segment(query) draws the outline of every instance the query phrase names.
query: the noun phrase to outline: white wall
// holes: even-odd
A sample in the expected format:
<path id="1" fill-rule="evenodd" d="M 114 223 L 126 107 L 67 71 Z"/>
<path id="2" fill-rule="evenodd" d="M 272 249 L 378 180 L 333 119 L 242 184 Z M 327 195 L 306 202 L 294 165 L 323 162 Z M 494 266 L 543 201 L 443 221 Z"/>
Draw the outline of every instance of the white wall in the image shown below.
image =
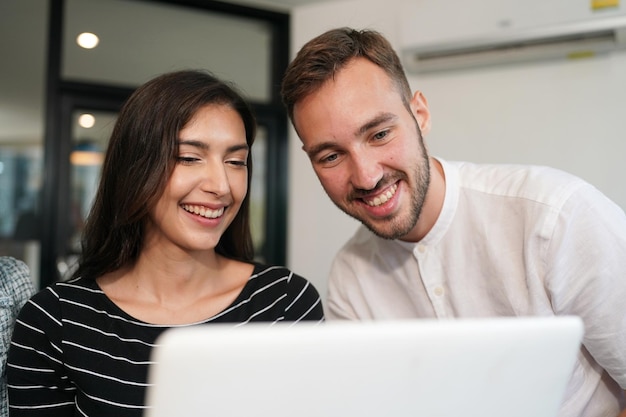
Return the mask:
<path id="1" fill-rule="evenodd" d="M 325 300 L 326 280 L 332 258 L 342 245 L 355 231 L 358 223 L 335 207 L 321 187 L 295 133 L 292 128 L 290 135 L 289 164 L 288 217 L 288 243 L 287 264 L 296 272 L 313 282 Z M 292 57 L 305 42 L 328 29 L 340 26 L 363 27 L 371 27 L 385 32 L 394 27 L 395 17 L 393 13 L 389 13 L 386 2 L 378 0 L 351 0 L 327 2 L 295 8 L 292 12 L 291 28 Z"/>
<path id="2" fill-rule="evenodd" d="M 626 208 L 626 125 L 626 51 L 583 61 L 567 62 L 559 61 L 462 71 L 433 75 L 408 76 L 412 87 L 423 91 L 429 101 L 433 122 L 426 142 L 432 154 L 451 160 L 467 160 L 477 162 L 505 162 L 549 165 L 569 171 L 592 183 L 622 207 Z M 292 129 L 290 140 L 288 247 L 288 265 L 296 272 L 310 279 L 325 297 L 326 279 L 332 258 L 341 245 L 351 236 L 358 224 L 334 206 L 321 188 L 297 137 Z M 396 48 L 400 48 L 402 17 L 400 5 L 417 0 L 351 0 L 328 2 L 295 8 L 292 13 L 292 57 L 306 41 L 332 27 L 345 26 L 376 29 L 384 33 Z M 474 2 L 476 12 L 480 14 L 480 2 Z M 421 4 L 439 0 L 422 0 Z"/>

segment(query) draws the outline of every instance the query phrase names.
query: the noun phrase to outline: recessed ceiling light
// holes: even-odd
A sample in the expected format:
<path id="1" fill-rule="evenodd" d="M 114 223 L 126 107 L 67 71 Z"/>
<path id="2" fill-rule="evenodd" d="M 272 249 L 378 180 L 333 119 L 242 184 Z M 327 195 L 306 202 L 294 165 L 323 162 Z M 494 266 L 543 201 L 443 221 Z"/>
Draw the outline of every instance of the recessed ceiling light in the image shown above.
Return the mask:
<path id="1" fill-rule="evenodd" d="M 86 49 L 91 49 L 95 48 L 98 44 L 99 40 L 98 36 L 92 33 L 86 32 L 79 34 L 76 40 L 78 45 Z"/>
<path id="2" fill-rule="evenodd" d="M 95 122 L 95 118 L 92 114 L 84 113 L 86 114 L 81 114 L 78 119 L 78 122 L 81 127 L 86 128 L 90 128 L 94 126 Z"/>

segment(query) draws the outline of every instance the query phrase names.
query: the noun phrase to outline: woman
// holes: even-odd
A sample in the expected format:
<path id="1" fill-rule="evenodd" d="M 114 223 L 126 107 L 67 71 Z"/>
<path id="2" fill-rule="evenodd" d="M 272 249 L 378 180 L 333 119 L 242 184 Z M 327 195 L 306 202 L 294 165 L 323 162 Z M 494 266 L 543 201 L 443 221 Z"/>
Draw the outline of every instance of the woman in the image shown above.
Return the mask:
<path id="1" fill-rule="evenodd" d="M 284 268 L 254 264 L 249 222 L 250 149 L 255 136 L 255 121 L 247 104 L 231 87 L 202 71 L 181 71 L 160 76 L 139 88 L 123 107 L 113 131 L 102 170 L 102 177 L 84 233 L 82 259 L 70 282 L 57 283 L 37 294 L 20 312 L 9 355 L 8 374 L 10 411 L 12 416 L 138 416 L 142 414 L 150 352 L 156 338 L 169 327 L 201 324 L 324 320 L 318 292 L 307 281 Z"/>

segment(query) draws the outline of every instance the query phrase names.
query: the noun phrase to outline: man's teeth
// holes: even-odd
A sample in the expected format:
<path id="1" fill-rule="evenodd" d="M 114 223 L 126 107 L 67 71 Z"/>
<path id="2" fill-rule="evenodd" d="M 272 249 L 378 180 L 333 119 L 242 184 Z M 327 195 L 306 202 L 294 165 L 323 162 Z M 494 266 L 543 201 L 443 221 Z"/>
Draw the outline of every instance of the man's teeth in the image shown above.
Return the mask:
<path id="1" fill-rule="evenodd" d="M 212 210 L 202 206 L 192 205 L 182 205 L 183 209 L 191 213 L 202 216 L 206 218 L 216 218 L 222 215 L 224 211 L 224 207 L 217 210 Z"/>
<path id="2" fill-rule="evenodd" d="M 395 184 L 392 187 L 383 194 L 371 200 L 366 201 L 369 206 L 376 207 L 381 205 L 385 203 L 390 199 L 391 199 L 397 190 L 398 186 L 399 185 Z"/>

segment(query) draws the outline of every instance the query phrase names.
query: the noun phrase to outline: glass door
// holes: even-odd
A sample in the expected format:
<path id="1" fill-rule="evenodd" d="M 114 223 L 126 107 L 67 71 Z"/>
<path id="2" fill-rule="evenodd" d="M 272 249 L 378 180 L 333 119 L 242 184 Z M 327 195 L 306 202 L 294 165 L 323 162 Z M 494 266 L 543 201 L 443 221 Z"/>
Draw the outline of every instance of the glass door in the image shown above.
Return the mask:
<path id="1" fill-rule="evenodd" d="M 198 2 L 194 0 L 164 0 L 156 2 L 118 0 L 51 0 L 47 83 L 46 132 L 44 144 L 41 201 L 42 210 L 40 288 L 71 275 L 80 251 L 80 238 L 99 179 L 103 154 L 117 113 L 135 88 L 159 74 L 185 68 L 206 69 L 222 79 L 234 82 L 250 102 L 259 122 L 259 131 L 253 151 L 253 180 L 249 191 L 252 199 L 251 224 L 258 261 L 284 265 L 286 254 L 286 196 L 287 120 L 279 95 L 280 79 L 288 60 L 289 15 L 218 2 Z M 89 46 L 80 40 L 86 36 L 94 40 Z"/>
<path id="2" fill-rule="evenodd" d="M 89 213 L 97 189 L 107 144 L 117 117 L 117 112 L 80 108 L 71 111 L 71 145 L 69 157 L 69 208 L 67 212 L 64 251 L 59 254 L 57 265 L 60 279 L 67 279 L 74 270 L 80 250 L 80 241 L 86 219 Z"/>
<path id="3" fill-rule="evenodd" d="M 68 160 L 69 171 L 67 199 L 69 203 L 66 210 L 61 210 L 62 218 L 59 223 L 64 225 L 63 244 L 57 258 L 58 279 L 68 279 L 74 271 L 81 249 L 80 242 L 85 222 L 90 211 L 100 178 L 102 165 L 110 136 L 117 118 L 117 112 L 81 107 L 72 109 L 69 115 L 70 119 L 71 143 Z M 267 262 L 274 254 L 269 246 L 266 230 L 267 226 L 268 193 L 267 186 L 268 179 L 267 172 L 268 157 L 267 146 L 268 128 L 260 121 L 255 142 L 252 148 L 253 174 L 249 191 L 250 195 L 250 222 L 257 261 Z"/>

